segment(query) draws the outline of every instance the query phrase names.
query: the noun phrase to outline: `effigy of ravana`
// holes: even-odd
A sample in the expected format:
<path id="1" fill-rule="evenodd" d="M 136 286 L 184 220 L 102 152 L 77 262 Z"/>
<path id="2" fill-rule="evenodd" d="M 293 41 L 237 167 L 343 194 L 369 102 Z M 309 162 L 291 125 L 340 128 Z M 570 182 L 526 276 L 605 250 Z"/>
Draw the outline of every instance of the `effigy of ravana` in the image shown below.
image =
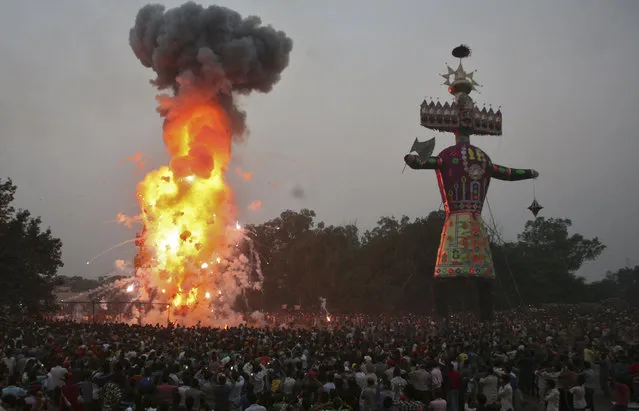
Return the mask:
<path id="1" fill-rule="evenodd" d="M 495 277 L 493 262 L 487 231 L 481 215 L 491 178 L 507 181 L 516 181 L 535 178 L 539 175 L 536 170 L 512 168 L 493 163 L 485 152 L 470 142 L 470 135 L 490 135 L 497 136 L 502 134 L 502 110 L 495 111 L 477 108 L 469 94 L 479 85 L 473 77 L 474 72 L 465 72 L 461 60 L 470 55 L 470 50 L 465 44 L 453 49 L 453 56 L 460 59 L 456 71 L 447 65 L 447 74 L 441 74 L 449 91 L 454 97 L 453 103 L 443 103 L 423 100 L 420 113 L 422 126 L 442 132 L 452 132 L 455 136 L 455 144 L 444 149 L 436 156 L 431 156 L 434 146 L 434 139 L 426 142 L 415 141 L 410 153 L 404 157 L 406 165 L 415 170 L 435 169 L 446 216 L 436 260 L 434 276 L 436 280 L 465 278 L 478 280 L 476 287 L 482 293 L 492 294 L 492 281 Z M 479 295 L 480 316 L 487 319 L 492 313 L 492 298 L 487 295 Z"/>

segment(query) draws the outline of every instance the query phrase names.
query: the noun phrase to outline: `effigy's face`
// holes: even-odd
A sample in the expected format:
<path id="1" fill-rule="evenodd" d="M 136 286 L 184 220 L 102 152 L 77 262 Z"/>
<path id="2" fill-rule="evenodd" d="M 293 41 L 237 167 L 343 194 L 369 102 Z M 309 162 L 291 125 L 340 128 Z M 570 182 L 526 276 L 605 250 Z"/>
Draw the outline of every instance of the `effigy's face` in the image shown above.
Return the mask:
<path id="1" fill-rule="evenodd" d="M 473 124 L 473 120 L 474 104 L 472 99 L 468 94 L 464 93 L 460 93 L 455 96 L 456 100 L 459 120 L 460 126 L 466 128 L 472 128 Z"/>

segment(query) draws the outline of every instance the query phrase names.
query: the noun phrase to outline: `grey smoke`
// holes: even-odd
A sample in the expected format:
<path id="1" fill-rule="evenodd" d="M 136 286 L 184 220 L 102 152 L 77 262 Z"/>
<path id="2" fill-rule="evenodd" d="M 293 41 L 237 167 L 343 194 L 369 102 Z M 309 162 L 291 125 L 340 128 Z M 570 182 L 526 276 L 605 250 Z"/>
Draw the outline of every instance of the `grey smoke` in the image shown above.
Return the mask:
<path id="1" fill-rule="evenodd" d="M 301 186 L 297 185 L 291 189 L 291 195 L 295 198 L 299 199 L 303 199 L 305 196 L 305 191 Z"/>
<path id="2" fill-rule="evenodd" d="M 149 4 L 140 9 L 129 37 L 131 48 L 143 65 L 153 69 L 158 76 L 151 82 L 160 89 L 172 88 L 176 93 L 179 89 L 179 79 L 184 76 L 193 76 L 198 82 L 198 87 L 206 87 L 216 94 L 231 118 L 236 136 L 245 132 L 245 114 L 234 105 L 233 93 L 247 94 L 253 91 L 269 92 L 280 79 L 281 72 L 288 66 L 293 42 L 284 32 L 275 30 L 271 25 L 263 26 L 260 18 L 255 16 L 244 18 L 237 12 L 224 7 L 216 6 L 204 7 L 193 2 L 189 2 L 167 11 L 163 5 Z"/>

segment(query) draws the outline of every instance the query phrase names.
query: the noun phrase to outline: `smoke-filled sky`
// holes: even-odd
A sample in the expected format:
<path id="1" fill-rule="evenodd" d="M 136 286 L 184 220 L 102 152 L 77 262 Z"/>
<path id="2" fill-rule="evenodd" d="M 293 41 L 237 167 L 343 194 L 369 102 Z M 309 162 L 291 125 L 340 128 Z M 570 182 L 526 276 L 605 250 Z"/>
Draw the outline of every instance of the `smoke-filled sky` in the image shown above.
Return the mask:
<path id="1" fill-rule="evenodd" d="M 639 162 L 633 159 L 639 148 L 636 119 L 639 108 L 639 56 L 637 52 L 639 2 L 628 0 L 609 2 L 590 0 L 518 2 L 488 1 L 477 2 L 371 1 L 218 1 L 245 16 L 255 14 L 294 40 L 290 63 L 271 92 L 239 98 L 239 106 L 246 111 L 250 138 L 234 152 L 234 166 L 254 175 L 249 182 L 234 174 L 232 180 L 242 222 L 262 222 L 286 209 L 313 208 L 326 223 L 356 222 L 361 229 L 372 227 L 380 215 L 423 216 L 441 205 L 434 172 L 407 170 L 402 176 L 403 156 L 415 138 L 426 139 L 436 134 L 419 126 L 419 105 L 425 95 L 450 100 L 438 74 L 456 63 L 449 51 L 461 43 L 470 44 L 474 55 L 464 63 L 467 69 L 479 69 L 476 78 L 483 86 L 475 101 L 504 107 L 504 137 L 475 137 L 473 142 L 487 152 L 495 163 L 540 170 L 537 182 L 493 182 L 488 197 L 494 217 L 506 240 L 514 240 L 532 214 L 526 209 L 533 199 L 533 186 L 545 217 L 571 217 L 574 230 L 588 237 L 598 236 L 608 247 L 599 260 L 584 267 L 580 273 L 592 280 L 627 264 L 637 264 Z M 129 46 L 129 33 L 142 2 L 13 0 L 0 3 L 0 177 L 11 177 L 19 188 L 16 205 L 33 211 L 63 240 L 64 274 L 96 277 L 112 270 L 115 259 L 131 259 L 135 249 L 127 245 L 104 255 L 89 266 L 85 262 L 109 246 L 133 237 L 134 230 L 115 223 L 117 213 L 136 214 L 135 187 L 145 172 L 168 162 L 161 134 L 162 119 L 155 110 L 157 89 L 149 84 L 155 73 L 141 65 Z M 453 143 L 452 135 L 438 134 L 436 152 Z M 124 159 L 142 151 L 143 169 Z M 182 2 L 166 1 L 166 7 L 176 7 Z M 492 225 L 487 206 L 483 217 Z"/>

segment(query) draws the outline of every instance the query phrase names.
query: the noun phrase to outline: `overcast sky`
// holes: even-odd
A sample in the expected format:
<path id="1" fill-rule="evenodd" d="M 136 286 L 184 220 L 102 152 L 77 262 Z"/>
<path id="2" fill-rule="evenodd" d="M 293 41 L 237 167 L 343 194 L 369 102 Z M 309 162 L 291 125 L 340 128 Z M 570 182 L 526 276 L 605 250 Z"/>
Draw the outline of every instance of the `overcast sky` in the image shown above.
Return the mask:
<path id="1" fill-rule="evenodd" d="M 312 208 L 327 223 L 356 222 L 361 229 L 370 228 L 381 215 L 424 216 L 441 205 L 434 172 L 408 170 L 402 175 L 403 157 L 415 137 L 426 140 L 436 134 L 419 126 L 419 104 L 426 95 L 450 100 L 438 74 L 456 63 L 449 51 L 462 42 L 470 45 L 474 53 L 464 66 L 478 70 L 476 78 L 484 87 L 475 101 L 504 107 L 504 137 L 476 137 L 472 140 L 500 164 L 540 170 L 537 182 L 493 182 L 488 197 L 494 217 L 507 240 L 514 240 L 532 214 L 526 209 L 533 199 L 533 188 L 546 216 L 572 218 L 574 230 L 588 237 L 598 236 L 608 247 L 599 260 L 584 267 L 580 273 L 593 280 L 628 263 L 638 265 L 639 203 L 639 138 L 636 127 L 639 110 L 639 24 L 639 2 L 634 0 L 598 1 L 589 0 L 487 1 L 253 1 L 219 1 L 243 14 L 256 14 L 295 40 L 290 65 L 271 94 L 251 96 L 243 100 L 251 133 L 247 143 L 235 151 L 235 163 L 256 176 L 248 183 L 232 179 L 242 222 L 262 222 L 287 209 Z M 136 214 L 135 185 L 144 174 L 122 160 L 138 151 L 148 156 L 146 171 L 167 162 L 151 79 L 154 73 L 141 65 L 128 46 L 128 34 L 142 1 L 7 0 L 0 2 L 0 177 L 11 177 L 19 188 L 16 204 L 40 216 L 63 241 L 64 274 L 96 277 L 111 270 L 116 259 L 132 259 L 134 247 L 120 247 L 87 266 L 86 261 L 107 247 L 134 236 L 134 230 L 115 224 L 116 213 Z M 437 152 L 454 142 L 452 135 L 437 134 Z M 298 185 L 306 191 L 303 200 L 292 197 L 291 188 Z M 264 206 L 257 212 L 246 211 L 253 200 L 261 200 Z M 170 8 L 182 2 L 165 1 Z M 490 223 L 487 206 L 483 217 Z"/>

